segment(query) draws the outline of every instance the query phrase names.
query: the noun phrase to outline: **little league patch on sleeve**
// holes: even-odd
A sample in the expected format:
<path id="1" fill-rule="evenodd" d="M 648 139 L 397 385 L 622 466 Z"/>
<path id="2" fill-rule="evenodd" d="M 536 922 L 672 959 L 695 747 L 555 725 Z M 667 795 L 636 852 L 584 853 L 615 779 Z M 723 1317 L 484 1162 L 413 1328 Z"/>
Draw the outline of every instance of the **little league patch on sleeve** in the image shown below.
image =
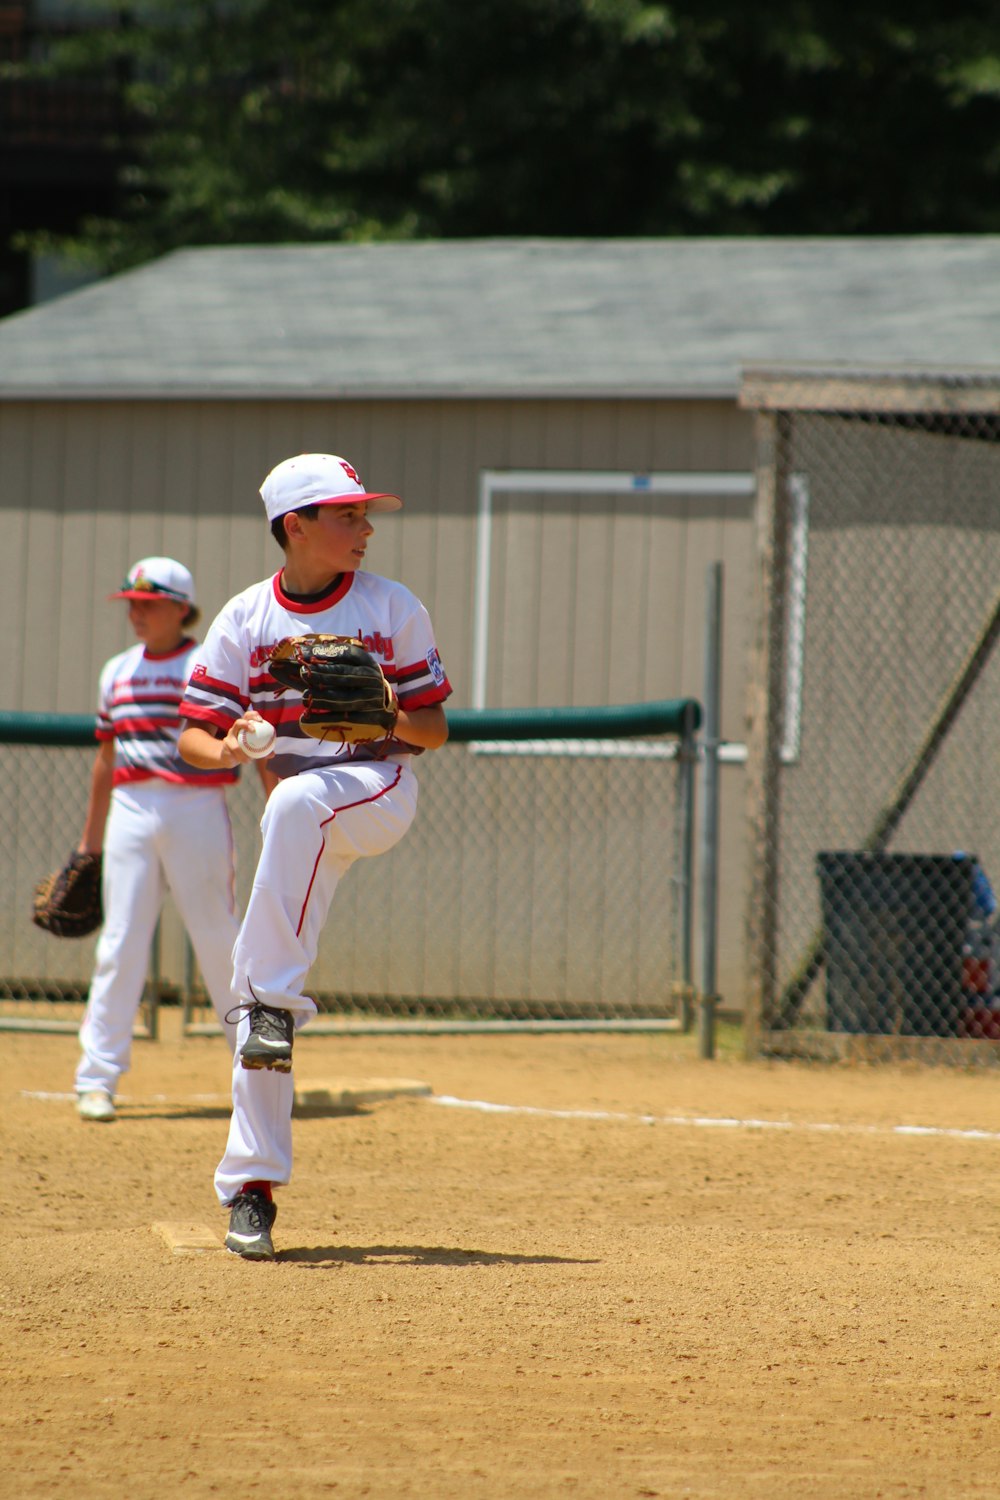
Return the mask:
<path id="1" fill-rule="evenodd" d="M 438 650 L 435 646 L 427 654 L 427 663 L 436 684 L 442 686 L 445 680 L 445 673 L 440 658 Z"/>

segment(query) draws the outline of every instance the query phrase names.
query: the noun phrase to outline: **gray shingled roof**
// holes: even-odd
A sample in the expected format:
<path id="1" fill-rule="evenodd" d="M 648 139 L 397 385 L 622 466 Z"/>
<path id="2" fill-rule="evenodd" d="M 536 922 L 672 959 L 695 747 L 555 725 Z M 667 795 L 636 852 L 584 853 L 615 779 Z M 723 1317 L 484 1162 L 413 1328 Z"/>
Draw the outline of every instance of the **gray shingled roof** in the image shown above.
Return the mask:
<path id="1" fill-rule="evenodd" d="M 502 395 L 555 396 L 736 394 L 741 366 L 781 362 L 912 364 L 925 368 L 995 366 L 1000 358 L 1000 236 L 936 236 L 919 238 L 551 240 L 516 239 L 345 245 L 189 249 L 0 321 L 0 396 L 103 396 Z"/>

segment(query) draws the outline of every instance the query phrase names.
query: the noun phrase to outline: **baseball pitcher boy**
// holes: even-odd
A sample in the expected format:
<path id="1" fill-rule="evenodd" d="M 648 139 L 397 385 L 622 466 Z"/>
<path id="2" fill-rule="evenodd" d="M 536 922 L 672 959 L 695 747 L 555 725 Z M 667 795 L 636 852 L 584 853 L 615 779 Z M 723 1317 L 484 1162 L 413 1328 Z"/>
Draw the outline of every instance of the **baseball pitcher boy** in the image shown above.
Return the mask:
<path id="1" fill-rule="evenodd" d="M 238 774 L 230 766 L 198 771 L 180 758 L 177 746 L 181 725 L 178 709 L 199 646 L 188 632 L 198 619 L 192 576 L 184 565 L 168 557 L 147 557 L 136 563 L 112 598 L 128 600 L 128 618 L 139 643 L 107 661 L 100 674 L 95 756 L 80 852 L 103 856 L 102 876 L 104 921 L 80 1037 L 82 1055 L 76 1073 L 77 1108 L 83 1120 L 107 1122 L 115 1118 L 114 1097 L 120 1075 L 129 1068 L 133 1023 L 142 995 L 155 928 L 168 884 L 190 937 L 211 999 L 233 1051 L 237 1029 L 224 1019 L 230 1008 L 231 955 L 238 925 L 235 913 L 233 843 L 224 787 Z"/>
<path id="2" fill-rule="evenodd" d="M 272 533 L 285 554 L 281 571 L 229 600 L 206 635 L 182 703 L 181 755 L 193 766 L 218 773 L 246 760 L 239 732 L 261 718 L 276 728 L 275 750 L 264 764 L 278 777 L 261 820 L 262 846 L 251 893 L 233 952 L 234 1012 L 240 1017 L 228 1143 L 214 1180 L 220 1202 L 231 1209 L 226 1248 L 248 1259 L 273 1259 L 274 1186 L 288 1182 L 292 1166 L 293 1033 L 315 1014 L 315 1003 L 302 992 L 338 882 L 355 860 L 387 852 L 403 837 L 413 820 L 418 797 L 413 757 L 444 745 L 448 733 L 443 704 L 451 692 L 425 607 L 404 585 L 362 570 L 375 512 L 400 509 L 399 497 L 367 491 L 351 464 L 334 454 L 304 454 L 278 463 L 260 489 Z"/>

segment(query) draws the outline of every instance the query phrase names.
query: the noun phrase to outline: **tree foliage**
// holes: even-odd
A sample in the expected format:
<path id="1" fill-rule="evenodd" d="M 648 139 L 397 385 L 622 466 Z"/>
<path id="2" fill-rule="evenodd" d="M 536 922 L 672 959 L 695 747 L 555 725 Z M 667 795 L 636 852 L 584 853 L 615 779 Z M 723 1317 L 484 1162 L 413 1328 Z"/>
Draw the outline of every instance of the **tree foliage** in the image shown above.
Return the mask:
<path id="1" fill-rule="evenodd" d="M 126 137 L 117 216 L 85 223 L 74 247 L 111 271 L 185 245 L 406 237 L 926 233 L 1000 230 L 1000 19 L 994 5 L 888 0 L 867 8 L 844 0 L 779 0 L 760 7 L 725 0 L 294 0 L 137 0 L 123 25 L 106 25 L 57 49 L 49 65 L 62 71 L 125 68 L 132 128 Z"/>

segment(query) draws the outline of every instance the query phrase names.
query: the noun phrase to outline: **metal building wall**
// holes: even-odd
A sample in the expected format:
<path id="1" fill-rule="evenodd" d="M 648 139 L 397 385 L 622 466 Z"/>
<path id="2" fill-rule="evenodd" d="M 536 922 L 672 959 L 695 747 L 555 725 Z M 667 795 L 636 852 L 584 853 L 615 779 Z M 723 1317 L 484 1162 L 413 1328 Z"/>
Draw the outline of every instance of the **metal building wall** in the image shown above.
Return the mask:
<path id="1" fill-rule="evenodd" d="M 407 504 L 400 516 L 380 517 L 370 555 L 372 569 L 405 580 L 429 606 L 458 706 L 470 703 L 479 474 L 485 469 L 749 471 L 753 468 L 752 424 L 732 401 L 447 401 L 88 401 L 0 403 L 0 503 L 6 544 L 0 557 L 0 622 L 6 639 L 25 643 L 2 687 L 4 708 L 83 713 L 92 709 L 99 666 L 131 641 L 123 608 L 104 599 L 136 558 L 164 551 L 193 568 L 206 625 L 227 597 L 281 564 L 256 490 L 270 466 L 296 451 L 337 451 L 352 460 L 368 485 L 398 491 Z M 721 558 L 725 567 L 723 738 L 744 740 L 745 649 L 749 630 L 752 506 L 747 499 L 584 498 L 568 496 L 537 503 L 524 496 L 497 505 L 505 562 L 495 601 L 489 701 L 509 706 L 609 702 L 702 694 L 704 582 L 707 563 Z M 719 988 L 727 1004 L 742 1004 L 743 774 L 736 763 L 722 769 Z"/>

